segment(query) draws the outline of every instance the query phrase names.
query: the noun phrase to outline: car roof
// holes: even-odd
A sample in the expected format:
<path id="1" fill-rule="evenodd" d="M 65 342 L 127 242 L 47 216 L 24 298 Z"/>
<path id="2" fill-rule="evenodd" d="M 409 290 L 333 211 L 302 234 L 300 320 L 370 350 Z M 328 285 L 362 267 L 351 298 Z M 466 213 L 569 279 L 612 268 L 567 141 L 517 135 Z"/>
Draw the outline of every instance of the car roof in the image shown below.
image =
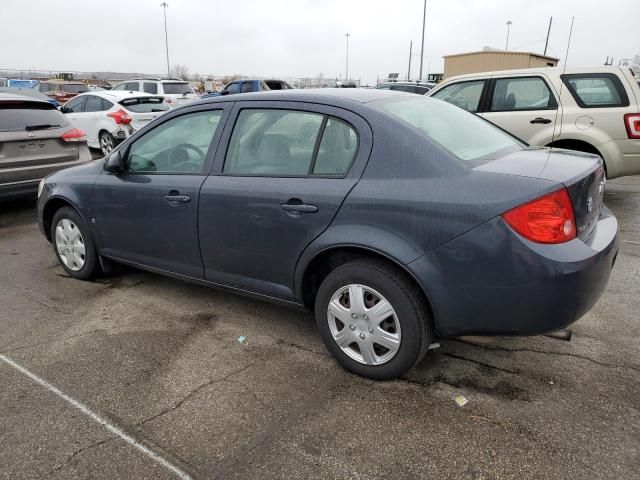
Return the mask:
<path id="1" fill-rule="evenodd" d="M 245 93 L 239 96 L 221 96 L 202 99 L 199 103 L 212 103 L 234 101 L 289 101 L 327 104 L 332 105 L 355 103 L 363 104 L 388 98 L 397 98 L 398 95 L 413 95 L 402 92 L 359 88 L 319 88 L 315 89 L 293 89 Z"/>
<path id="2" fill-rule="evenodd" d="M 24 101 L 44 103 L 48 105 L 52 105 L 49 101 L 44 99 L 11 93 L 4 93 L 0 92 L 0 101 Z"/>
<path id="3" fill-rule="evenodd" d="M 514 75 L 523 76 L 534 74 L 549 73 L 557 75 L 566 73 L 570 74 L 593 73 L 616 73 L 620 72 L 620 67 L 614 66 L 609 66 L 597 65 L 599 66 L 585 67 L 543 67 L 523 69 L 516 69 L 482 72 L 477 72 L 468 74 L 453 76 L 443 80 L 448 83 L 453 80 L 468 79 L 481 77 L 484 78 L 492 76 Z"/>
<path id="4" fill-rule="evenodd" d="M 152 97 L 162 97 L 162 95 L 155 95 L 142 92 L 123 90 L 105 90 L 101 91 L 97 91 L 85 92 L 73 98 L 84 96 L 97 96 L 108 100 L 117 102 L 129 98 Z"/>

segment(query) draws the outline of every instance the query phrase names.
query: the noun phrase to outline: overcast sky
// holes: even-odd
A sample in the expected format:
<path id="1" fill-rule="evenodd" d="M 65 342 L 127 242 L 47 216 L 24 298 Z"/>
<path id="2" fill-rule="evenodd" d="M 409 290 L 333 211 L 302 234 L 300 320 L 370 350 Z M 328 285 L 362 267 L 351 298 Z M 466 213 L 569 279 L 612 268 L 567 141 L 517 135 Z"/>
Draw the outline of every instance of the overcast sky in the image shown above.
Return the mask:
<path id="1" fill-rule="evenodd" d="M 345 73 L 345 33 L 350 32 L 350 75 L 371 83 L 391 72 L 406 76 L 410 40 L 414 41 L 413 73 L 419 70 L 419 47 L 422 19 L 422 0 L 167 0 L 170 62 L 187 65 L 191 73 L 222 75 L 237 73 L 264 76 L 314 76 L 320 73 L 332 78 Z M 53 3 L 49 0 L 0 0 L 0 68 L 161 73 L 166 70 L 162 8 L 159 0 L 67 0 Z M 506 20 L 512 20 L 509 48 L 542 53 L 549 17 L 554 16 L 548 54 L 564 58 L 571 17 L 576 17 L 568 65 L 602 65 L 607 55 L 620 59 L 640 53 L 640 0 L 428 0 L 424 71 L 442 72 L 442 55 L 478 50 L 485 46 L 505 48 Z"/>

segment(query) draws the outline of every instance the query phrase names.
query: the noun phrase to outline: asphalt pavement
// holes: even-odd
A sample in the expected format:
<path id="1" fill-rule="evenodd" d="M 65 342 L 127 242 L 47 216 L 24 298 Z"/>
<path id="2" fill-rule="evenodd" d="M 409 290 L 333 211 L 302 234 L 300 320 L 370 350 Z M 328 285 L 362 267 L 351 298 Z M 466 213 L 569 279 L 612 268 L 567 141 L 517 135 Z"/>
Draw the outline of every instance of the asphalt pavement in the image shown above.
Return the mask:
<path id="1" fill-rule="evenodd" d="M 574 337 L 569 343 L 544 337 L 514 338 L 466 338 L 444 341 L 402 380 L 375 383 L 346 373 L 327 353 L 316 334 L 311 315 L 130 269 L 92 283 L 73 280 L 64 273 L 35 223 L 33 201 L 0 203 L 0 479 L 35 479 L 304 478 L 315 479 L 500 479 L 507 478 L 586 479 L 640 479 L 640 177 L 610 181 L 605 200 L 620 220 L 621 249 L 607 291 L 591 312 L 573 326 Z M 462 408 L 452 399 L 458 394 L 469 400 Z"/>

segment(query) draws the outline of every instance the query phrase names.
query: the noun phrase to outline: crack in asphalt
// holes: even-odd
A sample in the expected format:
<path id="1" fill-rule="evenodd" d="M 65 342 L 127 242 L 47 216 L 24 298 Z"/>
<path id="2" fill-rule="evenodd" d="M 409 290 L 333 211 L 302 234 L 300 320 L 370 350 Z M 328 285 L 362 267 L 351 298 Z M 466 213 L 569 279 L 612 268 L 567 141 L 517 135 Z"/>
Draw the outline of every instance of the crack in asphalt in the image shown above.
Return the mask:
<path id="1" fill-rule="evenodd" d="M 531 378 L 519 371 L 512 370 L 497 366 L 459 355 L 451 353 L 445 352 L 440 352 L 442 355 L 472 363 L 485 367 L 503 372 L 508 374 L 527 377 L 527 378 Z"/>
<path id="2" fill-rule="evenodd" d="M 528 348 L 510 348 L 492 345 L 485 345 L 453 338 L 447 340 L 476 347 L 487 350 L 494 351 L 521 352 L 526 352 L 551 355 L 566 356 L 585 360 L 597 365 L 608 368 L 627 369 L 640 373 L 640 368 L 629 365 L 621 364 L 613 364 L 596 360 L 587 356 L 574 353 L 562 352 L 558 352 Z"/>
<path id="3" fill-rule="evenodd" d="M 69 455 L 65 461 L 43 475 L 37 478 L 48 478 L 56 472 L 60 470 L 72 462 L 77 456 L 86 451 L 94 447 L 116 440 L 116 437 L 113 437 L 94 442 L 75 451 L 70 455 Z"/>
<path id="4" fill-rule="evenodd" d="M 71 335 L 65 337 L 57 338 L 20 346 L 11 346 L 6 349 L 2 349 L 2 353 L 7 353 L 29 348 L 38 347 L 49 344 L 53 343 L 62 342 L 73 339 L 91 335 L 95 333 L 104 330 L 100 329 L 96 329 L 89 332 L 82 333 Z"/>
<path id="5" fill-rule="evenodd" d="M 192 390 L 185 396 L 171 407 L 165 409 L 158 413 L 135 424 L 136 428 L 148 423 L 166 414 L 176 410 L 180 407 L 193 396 L 205 388 L 216 383 L 219 383 L 227 381 L 232 377 L 245 371 L 255 365 L 258 361 L 257 360 L 241 368 L 233 371 L 221 378 L 215 378 L 201 384 Z"/>

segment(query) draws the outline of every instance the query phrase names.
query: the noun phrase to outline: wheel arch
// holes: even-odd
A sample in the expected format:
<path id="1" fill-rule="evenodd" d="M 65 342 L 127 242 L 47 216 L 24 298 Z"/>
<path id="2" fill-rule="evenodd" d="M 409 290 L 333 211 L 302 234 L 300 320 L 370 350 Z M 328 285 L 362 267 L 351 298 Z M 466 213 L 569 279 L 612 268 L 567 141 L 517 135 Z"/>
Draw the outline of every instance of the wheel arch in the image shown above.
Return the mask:
<path id="1" fill-rule="evenodd" d="M 44 232 L 46 237 L 49 242 L 52 242 L 51 233 L 51 223 L 55 214 L 60 208 L 69 207 L 75 210 L 77 214 L 81 217 L 86 224 L 86 220 L 81 212 L 73 202 L 66 198 L 60 197 L 49 198 L 43 208 L 42 219 Z"/>

